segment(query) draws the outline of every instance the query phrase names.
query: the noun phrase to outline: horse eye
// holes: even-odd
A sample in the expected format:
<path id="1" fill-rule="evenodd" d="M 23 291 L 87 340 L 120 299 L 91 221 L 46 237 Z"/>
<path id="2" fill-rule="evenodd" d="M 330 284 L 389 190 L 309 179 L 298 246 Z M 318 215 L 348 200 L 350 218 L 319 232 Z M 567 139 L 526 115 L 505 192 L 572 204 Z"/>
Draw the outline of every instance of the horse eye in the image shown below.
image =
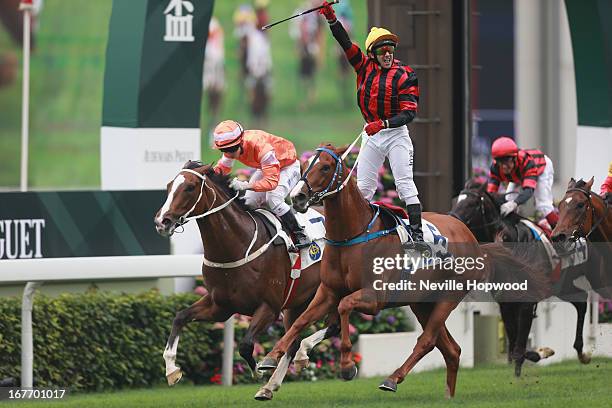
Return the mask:
<path id="1" fill-rule="evenodd" d="M 322 167 L 322 171 L 325 172 L 329 172 L 331 168 L 330 166 L 326 164 L 327 165 L 323 165 Z"/>
<path id="2" fill-rule="evenodd" d="M 194 191 L 195 187 L 194 185 L 190 185 L 186 186 L 185 190 L 186 192 L 190 192 Z"/>
<path id="3" fill-rule="evenodd" d="M 577 204 L 577 208 L 579 209 L 583 209 L 585 207 L 585 203 L 584 202 L 580 202 Z"/>

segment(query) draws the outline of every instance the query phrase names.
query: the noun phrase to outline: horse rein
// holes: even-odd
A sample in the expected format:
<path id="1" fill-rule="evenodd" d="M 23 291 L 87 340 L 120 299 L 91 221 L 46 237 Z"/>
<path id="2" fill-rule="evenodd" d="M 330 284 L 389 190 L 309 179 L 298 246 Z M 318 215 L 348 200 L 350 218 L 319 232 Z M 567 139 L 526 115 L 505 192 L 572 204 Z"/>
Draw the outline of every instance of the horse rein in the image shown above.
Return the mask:
<path id="1" fill-rule="evenodd" d="M 594 222 L 595 218 L 595 208 L 591 200 L 593 193 L 590 191 L 575 187 L 566 190 L 566 195 L 570 192 L 579 192 L 585 195 L 587 199 L 587 203 L 591 210 L 591 217 Z M 604 205 L 605 210 L 603 215 L 599 219 L 598 221 L 593 223 L 592 227 L 588 233 L 583 236 L 586 240 L 599 226 L 607 217 L 609 209 L 609 207 L 599 195 L 595 194 L 595 196 L 601 199 Z M 570 239 L 575 241 L 582 237 L 578 234 L 582 231 L 586 219 L 587 209 L 585 210 L 580 223 L 576 229 L 571 233 Z"/>

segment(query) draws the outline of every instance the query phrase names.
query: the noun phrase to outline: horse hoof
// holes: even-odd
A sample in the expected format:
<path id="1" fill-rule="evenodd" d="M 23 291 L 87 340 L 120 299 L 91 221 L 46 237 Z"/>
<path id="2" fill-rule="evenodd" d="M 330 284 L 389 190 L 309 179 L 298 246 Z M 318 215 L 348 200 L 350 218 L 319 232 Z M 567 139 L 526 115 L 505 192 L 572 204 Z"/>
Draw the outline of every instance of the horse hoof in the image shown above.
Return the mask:
<path id="1" fill-rule="evenodd" d="M 257 369 L 263 371 L 271 370 L 275 370 L 276 369 L 278 364 L 277 360 L 271 357 L 266 357 L 258 364 Z"/>
<path id="2" fill-rule="evenodd" d="M 347 369 L 342 369 L 341 372 L 341 376 L 345 381 L 349 381 L 353 379 L 354 379 L 358 372 L 357 366 L 353 364 L 353 366 Z"/>
<path id="3" fill-rule="evenodd" d="M 255 394 L 254 399 L 260 401 L 267 401 L 272 400 L 273 396 L 273 392 L 270 390 L 266 388 L 263 387 Z"/>
<path id="4" fill-rule="evenodd" d="M 556 352 L 552 349 L 548 347 L 542 347 L 538 349 L 537 352 L 543 360 L 554 355 L 555 353 Z"/>
<path id="5" fill-rule="evenodd" d="M 176 370 L 166 376 L 167 378 L 168 384 L 169 386 L 173 386 L 178 383 L 181 379 L 183 374 L 180 368 L 177 368 Z"/>
<path id="6" fill-rule="evenodd" d="M 535 363 L 539 362 L 542 358 L 540 354 L 534 351 L 526 351 L 524 355 L 525 359 Z"/>
<path id="7" fill-rule="evenodd" d="M 303 370 L 309 366 L 309 359 L 307 358 L 308 359 L 298 360 L 294 360 L 294 367 L 297 373 L 301 372 Z"/>
<path id="8" fill-rule="evenodd" d="M 391 380 L 392 379 L 387 379 L 380 384 L 378 388 L 381 390 L 385 391 L 396 392 L 397 390 L 397 384 L 396 382 Z"/>
<path id="9" fill-rule="evenodd" d="M 579 356 L 579 361 L 583 364 L 589 364 L 591 361 L 592 356 L 591 353 L 581 353 Z"/>

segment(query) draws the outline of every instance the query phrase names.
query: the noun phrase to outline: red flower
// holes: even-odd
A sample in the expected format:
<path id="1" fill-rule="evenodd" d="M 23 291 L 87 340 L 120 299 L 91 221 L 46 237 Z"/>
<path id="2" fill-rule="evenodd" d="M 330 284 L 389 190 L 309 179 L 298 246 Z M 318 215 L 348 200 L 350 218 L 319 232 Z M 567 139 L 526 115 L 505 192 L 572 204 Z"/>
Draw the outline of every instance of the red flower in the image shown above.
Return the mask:
<path id="1" fill-rule="evenodd" d="M 221 385 L 222 383 L 222 378 L 221 374 L 218 373 L 216 374 L 210 378 L 210 381 L 211 383 Z"/>
<path id="2" fill-rule="evenodd" d="M 357 364 L 361 362 L 362 358 L 361 354 L 356 352 L 354 353 L 353 354 L 353 361 Z"/>

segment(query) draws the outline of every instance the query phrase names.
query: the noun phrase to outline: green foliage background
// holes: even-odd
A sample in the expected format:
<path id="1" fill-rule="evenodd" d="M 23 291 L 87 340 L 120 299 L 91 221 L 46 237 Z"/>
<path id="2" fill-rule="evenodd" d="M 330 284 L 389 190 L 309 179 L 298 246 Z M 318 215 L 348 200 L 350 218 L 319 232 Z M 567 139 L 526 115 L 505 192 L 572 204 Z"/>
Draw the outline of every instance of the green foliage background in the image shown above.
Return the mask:
<path id="1" fill-rule="evenodd" d="M 31 115 L 29 184 L 31 188 L 98 188 L 100 183 L 99 139 L 101 119 L 105 51 L 112 0 L 46 0 L 40 17 L 36 48 L 31 60 Z M 291 139 L 300 151 L 311 149 L 323 141 L 345 143 L 353 140 L 364 125 L 353 97 L 355 93 L 353 77 L 341 83 L 333 47 L 338 47 L 328 29 L 324 26 L 325 52 L 326 58 L 316 77 L 317 101 L 306 110 L 299 110 L 304 93 L 298 86 L 298 62 L 295 44 L 288 34 L 288 24 L 282 24 L 270 30 L 274 67 L 274 86 L 270 116 L 267 130 Z M 16 188 L 19 184 L 21 129 L 21 68 L 18 78 L 11 86 L 0 89 L 0 187 Z M 251 121 L 243 85 L 239 80 L 237 42 L 233 35 L 232 15 L 238 5 L 249 0 L 216 0 L 213 14 L 220 20 L 225 32 L 226 72 L 227 87 L 221 117 L 239 119 L 248 128 Z M 302 4 L 301 0 L 271 0 L 269 8 L 271 22 L 289 16 Z M 355 41 L 364 42 L 366 27 L 366 1 L 353 0 Z M 208 123 L 205 102 L 202 107 L 203 157 L 204 161 L 211 161 L 218 155 L 207 147 L 206 137 Z M 21 48 L 12 43 L 4 30 L 0 27 L 0 52 L 14 52 L 21 58 Z"/>
<path id="2" fill-rule="evenodd" d="M 73 391 L 83 390 L 95 391 L 148 386 L 165 383 L 163 351 L 176 312 L 187 307 L 199 298 L 194 294 L 162 296 L 156 290 L 138 294 L 114 294 L 106 292 L 91 291 L 84 294 L 64 294 L 56 298 L 36 295 L 33 313 L 34 351 L 34 380 L 38 387 L 68 387 Z M 223 335 L 222 324 L 204 323 L 190 323 L 181 333 L 176 363 L 185 371 L 186 380 L 198 384 L 214 383 L 221 366 Z M 20 333 L 21 299 L 17 297 L 0 299 L 0 378 L 20 378 Z M 401 309 L 383 311 L 373 320 L 365 320 L 355 312 L 350 320 L 355 329 L 351 339 L 356 342 L 359 333 L 397 332 L 411 329 Z M 306 370 L 299 375 L 291 374 L 289 379 L 303 378 L 311 379 L 336 377 L 336 363 L 339 359 L 338 339 L 326 341 L 311 353 L 311 362 L 320 365 L 319 369 Z M 259 342 L 266 353 L 284 333 L 281 323 L 277 322 L 259 337 Z M 253 383 L 248 367 L 235 351 L 234 382 Z M 236 326 L 235 341 L 241 341 L 249 324 L 242 319 Z M 313 326 L 307 334 L 314 332 Z"/>

